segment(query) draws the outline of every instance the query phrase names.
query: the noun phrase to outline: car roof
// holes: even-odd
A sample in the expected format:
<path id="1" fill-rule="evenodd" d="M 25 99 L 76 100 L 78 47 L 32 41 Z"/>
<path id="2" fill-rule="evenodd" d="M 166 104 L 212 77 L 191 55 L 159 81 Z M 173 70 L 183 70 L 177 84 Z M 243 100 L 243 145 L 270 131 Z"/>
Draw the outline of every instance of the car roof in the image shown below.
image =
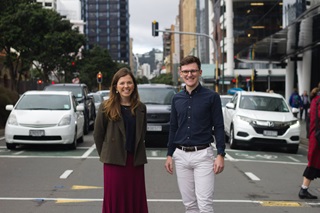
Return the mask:
<path id="1" fill-rule="evenodd" d="M 56 86 L 64 86 L 75 87 L 79 87 L 86 86 L 88 85 L 81 83 L 83 84 L 79 84 L 67 83 L 60 83 L 56 84 L 52 84 L 47 86 L 47 87 Z"/>
<path id="2" fill-rule="evenodd" d="M 252 92 L 242 91 L 238 91 L 240 92 L 236 92 L 238 93 L 242 96 L 257 96 L 272 97 L 277 97 L 282 98 L 284 97 L 280 94 L 275 93 L 259 92 Z"/>
<path id="3" fill-rule="evenodd" d="M 138 87 L 141 88 L 175 88 L 171 85 L 163 84 L 138 84 Z"/>
<path id="4" fill-rule="evenodd" d="M 43 91 L 36 90 L 30 90 L 32 91 L 28 91 L 23 94 L 24 95 L 69 95 L 71 94 L 72 96 L 72 92 L 66 91 L 50 91 L 42 90 Z"/>

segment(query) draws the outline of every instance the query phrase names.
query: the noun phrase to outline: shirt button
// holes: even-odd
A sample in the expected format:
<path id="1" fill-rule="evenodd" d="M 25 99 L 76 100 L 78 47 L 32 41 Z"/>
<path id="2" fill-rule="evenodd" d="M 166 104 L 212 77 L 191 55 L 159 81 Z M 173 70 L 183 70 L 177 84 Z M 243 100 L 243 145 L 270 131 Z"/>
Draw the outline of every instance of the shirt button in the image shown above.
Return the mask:
<path id="1" fill-rule="evenodd" d="M 190 127 L 186 127 L 189 129 L 190 129 Z"/>

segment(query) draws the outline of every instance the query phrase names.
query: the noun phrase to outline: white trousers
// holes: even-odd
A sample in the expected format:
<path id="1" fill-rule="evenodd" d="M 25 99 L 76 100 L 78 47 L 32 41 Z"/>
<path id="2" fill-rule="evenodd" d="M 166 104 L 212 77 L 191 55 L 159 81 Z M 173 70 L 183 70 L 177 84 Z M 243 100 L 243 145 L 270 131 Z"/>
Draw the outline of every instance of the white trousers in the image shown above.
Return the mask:
<path id="1" fill-rule="evenodd" d="M 182 198 L 183 203 L 186 209 L 186 213 L 214 213 L 213 206 L 214 182 L 215 175 L 213 171 L 214 159 L 214 154 L 213 149 L 211 146 L 206 149 L 201 150 L 192 152 L 186 152 L 179 149 L 176 149 L 173 155 L 173 158 L 175 165 L 178 185 Z"/>

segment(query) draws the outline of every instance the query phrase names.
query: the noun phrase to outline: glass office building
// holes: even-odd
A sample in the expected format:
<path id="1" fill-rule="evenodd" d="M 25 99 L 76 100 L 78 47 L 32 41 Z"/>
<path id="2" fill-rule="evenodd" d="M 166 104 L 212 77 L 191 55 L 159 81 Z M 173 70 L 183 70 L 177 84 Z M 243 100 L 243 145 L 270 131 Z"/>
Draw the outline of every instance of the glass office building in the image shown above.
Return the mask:
<path id="1" fill-rule="evenodd" d="M 85 34 L 87 38 L 88 42 L 87 48 L 91 48 L 97 45 L 107 49 L 113 60 L 123 63 L 129 63 L 129 55 L 130 51 L 129 47 L 130 43 L 129 28 L 129 8 L 128 0 L 82 0 L 82 18 L 86 24 L 85 27 Z"/>

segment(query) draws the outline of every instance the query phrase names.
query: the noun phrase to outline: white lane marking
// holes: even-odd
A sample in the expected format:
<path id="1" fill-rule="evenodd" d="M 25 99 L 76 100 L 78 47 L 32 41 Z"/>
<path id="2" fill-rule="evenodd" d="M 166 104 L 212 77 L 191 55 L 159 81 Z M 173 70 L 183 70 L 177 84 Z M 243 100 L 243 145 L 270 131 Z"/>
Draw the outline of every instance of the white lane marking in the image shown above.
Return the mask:
<path id="1" fill-rule="evenodd" d="M 293 161 L 297 162 L 301 162 L 301 161 L 293 157 L 289 156 L 286 157 L 290 159 Z"/>
<path id="2" fill-rule="evenodd" d="M 14 155 L 19 155 L 25 152 L 26 151 L 22 151 L 14 153 Z"/>
<path id="3" fill-rule="evenodd" d="M 67 179 L 69 176 L 73 171 L 74 170 L 66 170 L 60 177 L 60 179 Z"/>
<path id="4" fill-rule="evenodd" d="M 96 146 L 95 148 L 95 144 L 94 144 L 80 157 L 83 158 L 88 158 L 88 157 L 93 151 L 94 149 L 95 151 Z"/>
<path id="5" fill-rule="evenodd" d="M 38 202 L 51 201 L 59 202 L 57 201 L 68 201 L 73 202 L 71 201 L 78 202 L 80 201 L 85 202 L 101 202 L 104 200 L 101 198 L 47 198 L 41 197 L 37 198 L 27 197 L 21 198 L 23 197 L 0 197 L 0 201 L 34 201 Z M 261 204 L 266 201 L 254 200 L 213 200 L 214 203 L 242 203 Z M 148 202 L 161 202 L 165 203 L 172 202 L 176 202 L 180 203 L 183 201 L 180 199 L 147 199 Z M 304 205 L 302 206 L 320 206 L 320 202 L 299 202 L 301 201 L 297 202 Z"/>
<path id="6" fill-rule="evenodd" d="M 260 177 L 259 179 L 257 176 L 250 172 L 245 172 L 245 173 L 251 180 L 256 181 L 260 181 Z"/>

